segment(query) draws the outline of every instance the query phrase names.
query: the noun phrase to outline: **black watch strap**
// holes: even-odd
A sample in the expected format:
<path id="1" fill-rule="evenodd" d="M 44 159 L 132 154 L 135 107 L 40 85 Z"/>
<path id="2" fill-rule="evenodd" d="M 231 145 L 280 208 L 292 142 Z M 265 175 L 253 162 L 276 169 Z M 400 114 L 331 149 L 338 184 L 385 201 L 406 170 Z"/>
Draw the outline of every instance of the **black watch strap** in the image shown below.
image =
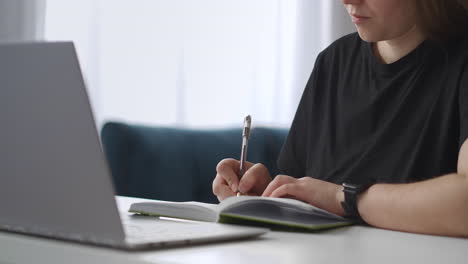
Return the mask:
<path id="1" fill-rule="evenodd" d="M 364 222 L 361 217 L 358 210 L 357 203 L 357 199 L 358 195 L 367 190 L 373 183 L 361 184 L 357 184 L 343 183 L 344 200 L 341 204 L 347 216 L 351 218 L 355 219 L 361 222 Z"/>

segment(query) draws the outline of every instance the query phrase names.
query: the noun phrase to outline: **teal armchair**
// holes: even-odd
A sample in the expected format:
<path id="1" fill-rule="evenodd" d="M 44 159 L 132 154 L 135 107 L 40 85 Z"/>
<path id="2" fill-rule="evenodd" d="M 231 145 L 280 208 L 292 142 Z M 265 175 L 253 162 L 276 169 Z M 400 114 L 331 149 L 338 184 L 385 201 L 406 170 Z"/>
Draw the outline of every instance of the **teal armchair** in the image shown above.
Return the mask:
<path id="1" fill-rule="evenodd" d="M 174 201 L 188 201 L 217 202 L 216 198 L 212 193 L 212 182 L 216 174 L 216 166 L 221 159 L 228 158 L 239 158 L 241 148 L 242 132 L 241 128 L 237 129 L 198 130 L 165 127 L 154 127 L 113 122 L 109 122 L 104 125 L 101 131 L 102 144 L 111 170 L 117 195 Z M 287 134 L 287 129 L 259 127 L 253 129 L 250 138 L 247 157 L 249 161 L 263 163 L 273 175 L 277 174 L 276 160 Z"/>

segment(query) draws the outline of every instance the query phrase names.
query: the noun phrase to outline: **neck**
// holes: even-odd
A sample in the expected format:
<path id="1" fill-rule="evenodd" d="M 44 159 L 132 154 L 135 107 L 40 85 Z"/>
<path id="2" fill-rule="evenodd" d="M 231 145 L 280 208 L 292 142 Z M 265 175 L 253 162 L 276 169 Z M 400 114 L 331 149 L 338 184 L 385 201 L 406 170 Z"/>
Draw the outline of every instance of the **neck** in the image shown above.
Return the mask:
<path id="1" fill-rule="evenodd" d="M 423 33 L 417 29 L 416 25 L 409 31 L 400 37 L 388 40 L 380 41 L 376 42 L 374 46 L 374 52 L 377 57 L 384 63 L 389 64 L 397 61 L 408 54 L 421 44 L 425 39 L 425 37 Z"/>

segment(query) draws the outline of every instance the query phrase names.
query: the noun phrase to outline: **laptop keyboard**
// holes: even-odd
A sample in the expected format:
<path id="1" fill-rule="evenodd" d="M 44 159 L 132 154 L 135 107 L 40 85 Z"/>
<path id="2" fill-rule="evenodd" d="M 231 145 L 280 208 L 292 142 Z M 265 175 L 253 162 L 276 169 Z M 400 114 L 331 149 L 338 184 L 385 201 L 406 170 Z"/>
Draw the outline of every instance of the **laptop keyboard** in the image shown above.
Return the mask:
<path id="1" fill-rule="evenodd" d="M 124 226 L 127 238 L 139 239 L 160 238 L 176 237 L 180 238 L 187 237 L 199 234 L 205 234 L 211 229 L 204 225 L 189 224 L 187 223 L 172 222 L 168 220 L 159 220 L 154 219 L 151 225 L 144 224 L 144 225 L 127 222 Z"/>
<path id="2" fill-rule="evenodd" d="M 131 217 L 122 219 L 126 235 L 127 240 L 143 242 L 148 241 L 160 241 L 183 240 L 201 239 L 220 236 L 229 236 L 240 232 L 241 227 L 235 227 L 227 225 L 222 225 L 211 223 L 188 221 L 181 221 L 157 218 L 158 217 L 138 216 L 129 216 Z"/>

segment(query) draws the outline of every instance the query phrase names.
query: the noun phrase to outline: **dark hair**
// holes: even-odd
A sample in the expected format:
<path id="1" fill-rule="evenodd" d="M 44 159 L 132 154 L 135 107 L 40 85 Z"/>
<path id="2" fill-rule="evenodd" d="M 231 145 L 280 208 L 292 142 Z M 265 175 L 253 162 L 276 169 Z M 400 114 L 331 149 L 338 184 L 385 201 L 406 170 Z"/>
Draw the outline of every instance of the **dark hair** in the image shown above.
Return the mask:
<path id="1" fill-rule="evenodd" d="M 463 37 L 468 37 L 468 0 L 415 0 L 417 9 L 420 11 L 420 24 L 423 30 L 428 37 L 430 39 L 438 41 L 446 41 Z"/>

